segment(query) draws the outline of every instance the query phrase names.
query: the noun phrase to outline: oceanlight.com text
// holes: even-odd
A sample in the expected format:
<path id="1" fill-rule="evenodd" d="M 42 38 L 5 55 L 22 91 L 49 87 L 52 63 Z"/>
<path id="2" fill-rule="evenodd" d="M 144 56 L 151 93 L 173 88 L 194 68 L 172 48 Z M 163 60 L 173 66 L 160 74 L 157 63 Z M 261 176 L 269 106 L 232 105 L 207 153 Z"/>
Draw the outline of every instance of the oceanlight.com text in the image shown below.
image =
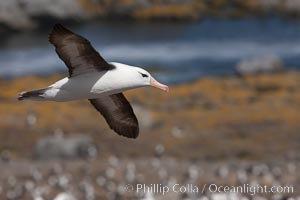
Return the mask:
<path id="1" fill-rule="evenodd" d="M 292 186 L 271 186 L 256 184 L 255 185 L 245 184 L 237 186 L 220 185 L 214 184 L 209 184 L 208 187 L 208 191 L 212 193 L 237 193 L 254 195 L 258 194 L 277 193 L 283 193 L 290 194 L 294 192 L 294 187 Z"/>
<path id="2" fill-rule="evenodd" d="M 126 191 L 130 192 L 143 193 L 147 193 L 160 194 L 164 195 L 171 192 L 178 193 L 232 193 L 236 193 L 254 195 L 258 194 L 279 193 L 292 194 L 294 191 L 294 187 L 286 185 L 287 186 L 272 186 L 256 184 L 254 185 L 246 184 L 235 186 L 224 185 L 210 184 L 205 184 L 200 186 L 193 184 L 187 184 L 183 185 L 179 184 L 168 185 L 158 184 L 138 184 L 134 185 L 128 184 L 125 188 Z"/>

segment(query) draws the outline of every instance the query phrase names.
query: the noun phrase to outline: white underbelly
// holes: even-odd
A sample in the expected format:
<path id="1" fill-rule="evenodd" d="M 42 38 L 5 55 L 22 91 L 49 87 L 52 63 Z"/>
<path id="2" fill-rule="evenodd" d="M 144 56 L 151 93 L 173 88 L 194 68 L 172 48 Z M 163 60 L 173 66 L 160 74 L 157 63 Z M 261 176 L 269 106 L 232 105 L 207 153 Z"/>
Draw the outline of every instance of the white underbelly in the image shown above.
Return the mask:
<path id="1" fill-rule="evenodd" d="M 121 92 L 125 88 L 121 89 L 111 84 L 111 80 L 105 78 L 104 74 L 99 73 L 99 74 L 74 77 L 70 79 L 69 78 L 65 78 L 57 82 L 50 86 L 51 88 L 48 92 L 49 100 L 58 101 L 68 101 L 84 99 L 94 99 L 105 95 L 109 95 Z"/>
<path id="2" fill-rule="evenodd" d="M 57 94 L 51 98 L 51 100 L 56 101 L 61 101 L 59 102 L 68 101 L 86 99 L 95 99 L 100 97 L 103 96 L 114 94 L 121 92 L 122 91 L 106 91 L 95 93 L 95 92 L 77 91 L 59 90 L 55 93 Z"/>

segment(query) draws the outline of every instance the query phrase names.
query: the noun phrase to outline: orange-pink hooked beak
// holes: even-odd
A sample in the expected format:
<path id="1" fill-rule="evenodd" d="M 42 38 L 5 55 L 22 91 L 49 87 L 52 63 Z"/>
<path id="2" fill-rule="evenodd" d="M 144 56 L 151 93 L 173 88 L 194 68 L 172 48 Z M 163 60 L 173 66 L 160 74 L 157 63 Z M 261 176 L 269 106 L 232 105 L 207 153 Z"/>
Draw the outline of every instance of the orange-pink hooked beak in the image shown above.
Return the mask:
<path id="1" fill-rule="evenodd" d="M 159 81 L 156 81 L 152 76 L 150 79 L 150 85 L 157 88 L 162 90 L 166 92 L 169 92 L 169 87 L 168 86 L 158 82 Z"/>

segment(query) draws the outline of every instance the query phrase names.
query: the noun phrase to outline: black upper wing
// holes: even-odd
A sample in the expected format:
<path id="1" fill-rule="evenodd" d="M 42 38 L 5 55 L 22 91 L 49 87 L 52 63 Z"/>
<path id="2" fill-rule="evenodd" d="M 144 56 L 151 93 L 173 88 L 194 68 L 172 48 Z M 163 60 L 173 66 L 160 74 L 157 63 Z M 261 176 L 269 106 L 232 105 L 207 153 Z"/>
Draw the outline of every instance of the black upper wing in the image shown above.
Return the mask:
<path id="1" fill-rule="evenodd" d="M 58 55 L 65 63 L 69 70 L 69 77 L 73 77 L 81 74 L 88 73 L 96 71 L 101 71 L 114 69 L 114 66 L 107 63 L 100 55 L 92 46 L 89 41 L 81 36 L 74 33 L 66 28 L 60 24 L 56 24 L 51 32 L 49 36 L 49 40 L 55 47 Z"/>
<path id="2" fill-rule="evenodd" d="M 135 115 L 131 106 L 127 100 L 122 93 L 117 93 L 119 94 L 108 95 L 110 96 L 105 96 L 95 99 L 90 99 L 91 104 L 103 115 L 110 127 L 112 129 L 120 135 L 130 138 L 137 138 L 139 134 L 139 128 L 138 121 Z"/>

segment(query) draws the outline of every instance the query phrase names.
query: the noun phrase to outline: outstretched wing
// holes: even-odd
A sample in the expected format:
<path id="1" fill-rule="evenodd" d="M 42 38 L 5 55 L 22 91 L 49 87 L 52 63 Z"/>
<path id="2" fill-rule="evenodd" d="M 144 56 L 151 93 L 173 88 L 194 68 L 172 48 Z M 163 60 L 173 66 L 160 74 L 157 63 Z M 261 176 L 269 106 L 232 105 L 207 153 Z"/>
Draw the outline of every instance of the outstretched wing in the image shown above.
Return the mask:
<path id="1" fill-rule="evenodd" d="M 111 129 L 112 129 L 120 135 L 130 138 L 137 138 L 139 134 L 139 128 L 138 121 L 135 115 L 131 106 L 127 100 L 122 93 L 117 93 L 119 94 L 108 95 L 110 96 L 105 96 L 95 99 L 89 99 L 91 103 L 103 116 L 109 125 Z"/>
<path id="2" fill-rule="evenodd" d="M 62 59 L 69 70 L 69 77 L 73 77 L 81 74 L 94 72 L 97 71 L 111 70 L 115 68 L 113 65 L 108 64 L 92 46 L 88 40 L 81 36 L 74 33 L 66 28 L 60 24 L 56 24 L 51 32 L 49 36 L 49 41 L 55 46 L 58 56 Z"/>

